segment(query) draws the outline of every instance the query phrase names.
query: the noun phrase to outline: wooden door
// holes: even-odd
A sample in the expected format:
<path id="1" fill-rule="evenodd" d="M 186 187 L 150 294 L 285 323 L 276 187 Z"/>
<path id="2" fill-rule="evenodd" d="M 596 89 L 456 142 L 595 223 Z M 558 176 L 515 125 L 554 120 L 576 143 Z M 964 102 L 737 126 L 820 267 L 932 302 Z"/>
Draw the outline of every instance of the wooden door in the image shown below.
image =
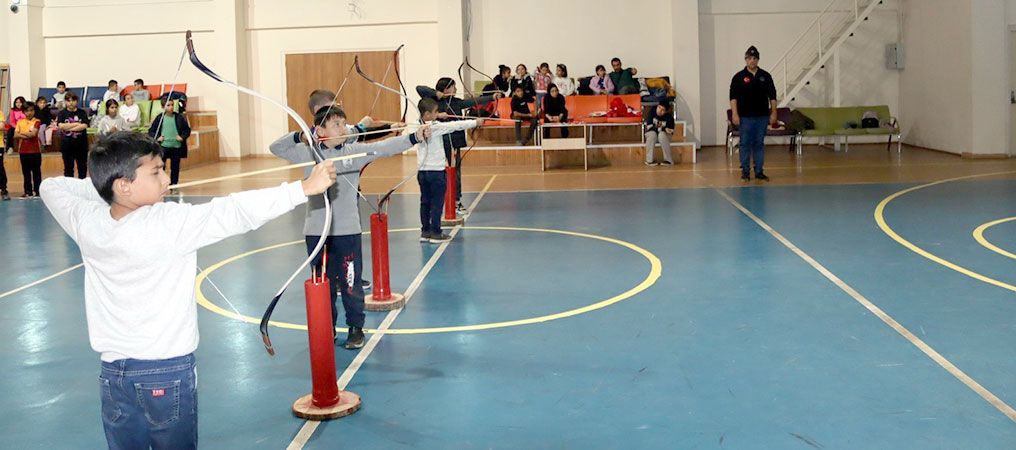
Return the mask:
<path id="1" fill-rule="evenodd" d="M 285 60 L 286 68 L 287 102 L 309 124 L 313 124 L 313 118 L 307 106 L 310 93 L 317 89 L 323 89 L 335 92 L 345 83 L 338 97 L 349 123 L 356 123 L 364 116 L 369 114 L 374 120 L 399 121 L 402 115 L 403 99 L 394 93 L 375 86 L 359 75 L 353 67 L 354 57 L 358 55 L 360 68 L 372 79 L 393 89 L 401 92 L 392 63 L 393 59 L 393 51 L 367 51 L 361 52 L 308 53 L 298 54 L 287 54 Z M 299 128 L 295 121 L 289 118 L 289 131 L 295 131 Z"/>

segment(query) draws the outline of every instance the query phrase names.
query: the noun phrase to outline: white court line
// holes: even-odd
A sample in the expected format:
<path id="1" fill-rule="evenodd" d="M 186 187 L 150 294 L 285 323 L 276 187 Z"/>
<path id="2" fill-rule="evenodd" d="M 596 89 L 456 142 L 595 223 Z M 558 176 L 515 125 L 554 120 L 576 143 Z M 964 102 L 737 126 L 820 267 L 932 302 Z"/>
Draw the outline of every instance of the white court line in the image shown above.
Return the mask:
<path id="1" fill-rule="evenodd" d="M 722 190 L 714 188 L 720 195 L 815 269 L 902 336 L 915 346 L 961 382 L 995 407 L 1013 421 L 1016 422 L 1016 411 L 1011 407 L 965 373 L 906 328 L 811 257 L 796 246 L 766 223 L 752 213 Z"/>
<path id="2" fill-rule="evenodd" d="M 406 306 L 389 312 L 377 329 L 373 331 L 371 336 L 364 348 L 359 351 L 354 359 L 338 379 L 337 383 L 340 390 L 344 390 L 365 361 L 376 347 L 381 339 L 394 321 Z M 413 295 L 452 241 L 453 239 L 441 244 L 438 249 L 432 256 L 411 283 L 404 294 L 407 306 Z M 300 450 L 305 446 L 321 422 L 308 419 L 288 446 L 286 450 Z M 471 204 L 467 210 L 465 217 L 469 216 L 488 190 L 498 175 L 493 175 Z M 449 234 L 452 238 L 456 236 L 462 225 L 455 225 Z"/>
<path id="3" fill-rule="evenodd" d="M 4 293 L 0 294 L 0 298 L 3 298 L 47 281 L 60 276 L 76 269 L 83 266 L 83 262 L 51 275 L 39 280 L 9 291 Z"/>

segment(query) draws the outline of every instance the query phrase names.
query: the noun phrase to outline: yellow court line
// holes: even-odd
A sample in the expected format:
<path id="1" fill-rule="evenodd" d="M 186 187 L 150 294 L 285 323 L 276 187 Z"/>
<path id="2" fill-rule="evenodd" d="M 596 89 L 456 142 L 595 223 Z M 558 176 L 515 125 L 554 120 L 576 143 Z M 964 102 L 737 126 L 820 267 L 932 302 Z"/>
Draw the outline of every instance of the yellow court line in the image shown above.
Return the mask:
<path id="1" fill-rule="evenodd" d="M 72 271 L 83 266 L 83 262 L 51 275 L 39 280 L 1 294 L 0 293 L 0 298 L 3 298 L 42 283 L 51 279 L 55 278 Z"/>
<path id="2" fill-rule="evenodd" d="M 1009 218 L 1001 219 L 984 224 L 978 227 L 973 231 L 973 235 L 976 241 L 986 248 L 1004 256 L 1014 259 L 1016 259 L 1016 255 L 992 244 L 983 236 L 984 231 L 993 226 L 1012 221 L 1016 221 L 1016 217 L 1011 217 Z"/>
<path id="3" fill-rule="evenodd" d="M 631 243 L 611 238 L 578 232 L 548 229 L 513 227 L 491 227 L 461 227 L 467 230 L 485 230 L 539 232 L 574 236 L 604 241 L 625 247 L 643 256 L 650 262 L 651 268 L 646 278 L 636 286 L 616 296 L 589 305 L 563 312 L 525 319 L 482 324 L 442 327 L 406 329 L 388 329 L 385 334 L 424 334 L 484 330 L 540 323 L 574 316 L 609 306 L 632 297 L 653 285 L 662 274 L 662 261 L 652 253 Z M 305 242 L 300 240 L 270 246 L 237 255 L 214 264 L 199 274 L 196 280 L 197 290 L 197 302 L 202 306 L 220 315 L 253 323 L 260 323 L 260 320 L 249 316 L 239 316 L 212 303 L 204 295 L 200 288 L 202 282 L 209 274 L 223 266 L 242 258 L 265 251 Z M 282 328 L 298 330 L 307 330 L 306 325 L 274 321 L 269 321 L 270 325 Z M 388 232 L 397 232 L 416 231 L 416 228 L 393 229 Z M 364 329 L 368 332 L 374 331 Z"/>
<path id="4" fill-rule="evenodd" d="M 882 200 L 875 209 L 874 218 L 880 229 L 892 239 L 919 255 L 939 264 L 980 281 L 997 286 L 1016 293 L 1016 286 L 978 273 L 937 256 L 921 248 L 907 240 L 894 231 L 885 221 L 884 212 L 889 203 L 905 194 L 929 187 L 949 182 L 983 177 L 1012 174 L 1016 172 L 1008 171 L 966 176 L 947 179 L 921 185 L 902 190 L 891 195 Z"/>

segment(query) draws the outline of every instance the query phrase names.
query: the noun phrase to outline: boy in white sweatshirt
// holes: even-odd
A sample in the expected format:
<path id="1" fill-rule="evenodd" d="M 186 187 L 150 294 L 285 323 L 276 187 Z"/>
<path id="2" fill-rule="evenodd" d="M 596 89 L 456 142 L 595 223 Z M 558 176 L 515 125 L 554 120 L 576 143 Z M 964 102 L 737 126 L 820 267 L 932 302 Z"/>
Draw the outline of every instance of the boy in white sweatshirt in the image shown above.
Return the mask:
<path id="1" fill-rule="evenodd" d="M 197 448 L 196 348 L 199 340 L 195 292 L 196 250 L 229 237 L 250 231 L 306 202 L 307 197 L 324 192 L 337 179 L 334 163 L 318 164 L 307 179 L 273 188 L 236 193 L 198 205 L 162 201 L 168 190 L 169 178 L 165 172 L 160 146 L 142 133 L 123 131 L 110 134 L 98 142 L 88 155 L 92 178 L 82 180 L 63 177 L 45 179 L 40 187 L 42 200 L 60 225 L 79 246 L 85 269 L 84 296 L 89 337 L 92 348 L 101 354 L 100 390 L 102 419 L 109 448 L 145 448 Z"/>
<path id="2" fill-rule="evenodd" d="M 445 155 L 441 136 L 458 131 L 471 129 L 482 125 L 482 119 L 432 123 L 431 137 L 417 144 L 418 171 L 417 177 L 421 193 L 420 215 L 422 227 L 420 242 L 441 243 L 452 239 L 449 235 L 442 233 L 441 220 L 447 183 L 445 171 L 448 163 Z M 422 115 L 421 120 L 425 123 L 430 123 L 438 118 L 438 101 L 429 97 L 423 97 L 417 105 Z"/>

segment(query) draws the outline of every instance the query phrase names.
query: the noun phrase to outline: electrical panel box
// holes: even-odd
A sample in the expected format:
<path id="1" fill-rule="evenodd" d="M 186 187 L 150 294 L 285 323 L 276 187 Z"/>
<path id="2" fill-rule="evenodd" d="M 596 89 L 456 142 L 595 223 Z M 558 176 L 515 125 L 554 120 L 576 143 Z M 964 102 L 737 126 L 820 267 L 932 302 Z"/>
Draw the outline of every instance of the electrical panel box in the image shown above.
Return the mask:
<path id="1" fill-rule="evenodd" d="M 892 44 L 887 44 L 885 53 L 886 55 L 886 67 L 889 69 L 903 69 L 905 66 L 905 51 L 902 43 L 890 43 Z"/>

